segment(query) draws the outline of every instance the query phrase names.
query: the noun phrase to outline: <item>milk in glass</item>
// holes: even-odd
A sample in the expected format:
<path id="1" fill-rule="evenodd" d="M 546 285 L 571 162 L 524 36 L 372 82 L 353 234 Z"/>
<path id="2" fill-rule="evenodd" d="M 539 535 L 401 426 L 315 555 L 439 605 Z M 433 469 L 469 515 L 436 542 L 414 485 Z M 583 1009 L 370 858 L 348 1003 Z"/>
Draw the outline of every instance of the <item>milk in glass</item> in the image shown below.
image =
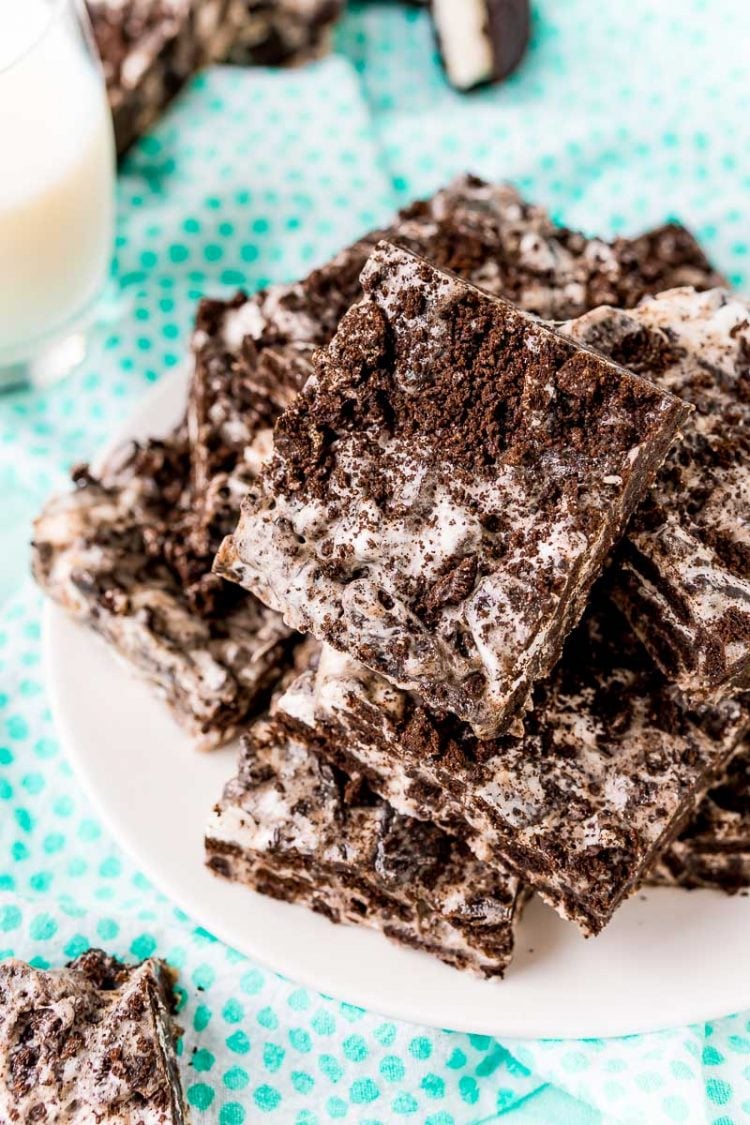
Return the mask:
<path id="1" fill-rule="evenodd" d="M 50 343 L 86 312 L 102 289 L 108 270 L 113 238 L 113 180 L 114 160 L 111 124 L 102 79 L 72 0 L 0 0 L 0 368 L 31 359 L 38 350 Z"/>

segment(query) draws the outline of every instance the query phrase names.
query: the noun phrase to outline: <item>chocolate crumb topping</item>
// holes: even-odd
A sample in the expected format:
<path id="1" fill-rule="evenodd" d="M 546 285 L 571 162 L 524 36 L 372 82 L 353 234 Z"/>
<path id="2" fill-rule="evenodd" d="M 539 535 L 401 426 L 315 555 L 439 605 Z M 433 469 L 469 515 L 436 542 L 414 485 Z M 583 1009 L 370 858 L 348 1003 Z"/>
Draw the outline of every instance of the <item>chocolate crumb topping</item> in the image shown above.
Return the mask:
<path id="1" fill-rule="evenodd" d="M 314 376 L 276 424 L 274 457 L 247 497 L 236 533 L 224 542 L 216 563 L 216 573 L 242 583 L 294 627 L 348 652 L 401 686 L 418 691 L 432 707 L 454 711 L 485 738 L 507 728 L 535 682 L 549 671 L 613 542 L 654 475 L 686 410 L 678 401 L 585 348 L 579 348 L 505 302 L 489 296 L 405 250 L 381 242 L 361 275 L 365 299 L 346 314 L 330 346 L 318 352 Z"/>
<path id="2" fill-rule="evenodd" d="M 48 595 L 103 636 L 157 689 L 176 717 L 201 747 L 210 748 L 234 735 L 239 725 L 266 702 L 268 694 L 285 667 L 290 637 L 279 616 L 214 576 L 198 574 L 181 534 L 190 524 L 190 512 L 181 506 L 188 477 L 186 442 L 182 431 L 171 438 L 129 448 L 111 460 L 98 477 L 82 466 L 75 471 L 75 491 L 50 500 L 34 525 L 33 564 L 36 580 Z M 200 596 L 206 599 L 197 613 Z"/>

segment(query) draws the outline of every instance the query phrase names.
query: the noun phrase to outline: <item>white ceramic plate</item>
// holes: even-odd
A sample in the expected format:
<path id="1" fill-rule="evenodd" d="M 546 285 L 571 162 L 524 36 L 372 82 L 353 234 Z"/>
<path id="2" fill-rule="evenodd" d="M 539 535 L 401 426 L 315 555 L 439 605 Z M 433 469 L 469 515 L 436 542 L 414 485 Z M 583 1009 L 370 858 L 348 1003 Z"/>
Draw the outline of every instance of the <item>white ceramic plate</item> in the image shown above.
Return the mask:
<path id="1" fill-rule="evenodd" d="M 202 833 L 207 814 L 233 769 L 234 755 L 231 747 L 208 755 L 196 752 L 162 706 L 99 639 L 50 604 L 45 615 L 46 664 L 54 714 L 65 748 L 104 821 L 149 877 L 200 924 L 246 955 L 308 986 L 396 1018 L 429 1025 L 507 1037 L 595 1037 L 628 1034 L 707 1019 L 750 1007 L 750 899 L 713 893 L 647 890 L 628 902 L 601 936 L 587 941 L 539 901 L 532 901 L 517 932 L 517 956 L 504 982 L 485 982 L 451 969 L 425 955 L 398 947 L 367 929 L 337 926 L 301 908 L 273 901 L 213 877 L 202 866 Z M 162 433 L 180 415 L 185 379 L 176 376 L 163 382 L 128 425 L 122 437 Z"/>

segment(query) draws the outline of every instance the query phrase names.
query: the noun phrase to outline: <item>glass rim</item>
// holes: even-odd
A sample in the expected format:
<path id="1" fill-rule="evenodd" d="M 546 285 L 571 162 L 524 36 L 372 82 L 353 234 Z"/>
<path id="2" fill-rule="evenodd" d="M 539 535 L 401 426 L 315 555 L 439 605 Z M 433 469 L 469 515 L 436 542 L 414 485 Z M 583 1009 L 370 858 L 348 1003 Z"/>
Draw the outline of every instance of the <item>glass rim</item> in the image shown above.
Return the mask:
<path id="1" fill-rule="evenodd" d="M 62 9 L 67 6 L 79 8 L 78 0 L 49 0 L 47 18 L 38 33 L 32 39 L 30 43 L 26 44 L 16 56 L 4 63 L 0 60 L 0 78 L 12 70 L 37 49 L 49 33 L 50 29 L 58 17 Z"/>

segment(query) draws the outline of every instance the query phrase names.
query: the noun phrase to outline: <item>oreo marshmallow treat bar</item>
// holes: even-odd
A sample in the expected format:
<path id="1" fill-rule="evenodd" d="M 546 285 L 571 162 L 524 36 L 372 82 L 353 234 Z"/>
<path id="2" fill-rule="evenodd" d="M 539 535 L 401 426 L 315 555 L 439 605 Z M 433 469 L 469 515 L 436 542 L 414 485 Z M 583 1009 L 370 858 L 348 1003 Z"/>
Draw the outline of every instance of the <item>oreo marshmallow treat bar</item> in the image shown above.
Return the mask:
<path id="1" fill-rule="evenodd" d="M 429 199 L 407 207 L 385 231 L 371 233 L 296 284 L 279 285 L 248 298 L 239 293 L 232 301 L 206 301 L 200 306 L 193 347 L 195 369 L 189 399 L 188 414 L 195 506 L 203 510 L 203 522 L 213 540 L 233 530 L 248 477 L 256 477 L 259 457 L 271 450 L 271 426 L 311 373 L 314 348 L 329 343 L 348 307 L 361 298 L 360 273 L 379 238 L 385 236 L 497 296 L 504 296 L 543 319 L 570 318 L 604 303 L 630 308 L 646 293 L 686 283 L 702 289 L 721 281 L 688 231 L 672 224 L 632 240 L 620 239 L 611 244 L 555 226 L 543 208 L 524 202 L 511 185 L 494 185 L 464 175 Z M 204 549 L 206 570 L 211 561 Z"/>
<path id="2" fill-rule="evenodd" d="M 172 1019 L 174 974 L 164 963 L 151 959 L 131 968 L 98 950 L 89 950 L 64 969 L 43 971 L 15 959 L 0 963 L 0 1120 L 4 1123 L 60 1122 L 81 1125 L 187 1125 L 189 1114 L 182 1095 L 174 1047 L 180 1033 Z"/>
<path id="3" fill-rule="evenodd" d="M 514 922 L 525 898 L 516 877 L 498 867 L 490 868 L 474 857 L 466 845 L 430 824 L 398 813 L 372 793 L 360 777 L 349 777 L 321 759 L 301 732 L 292 733 L 274 718 L 258 720 L 245 737 L 237 775 L 227 786 L 206 830 L 206 861 L 214 873 L 281 900 L 305 905 L 333 921 L 373 927 L 399 943 L 433 954 L 449 964 L 487 976 L 502 976 L 512 956 Z"/>
<path id="4" fill-rule="evenodd" d="M 194 371 L 187 405 L 194 511 L 202 513 L 191 534 L 191 550 L 204 570 L 211 569 L 213 544 L 235 528 L 241 500 L 270 449 L 272 425 L 311 374 L 314 350 L 330 341 L 347 309 L 362 296 L 359 275 L 377 241 L 384 236 L 498 296 L 506 296 L 524 309 L 546 319 L 572 317 L 604 303 L 630 307 L 646 293 L 686 283 L 702 289 L 721 282 L 690 233 L 673 223 L 632 240 L 618 239 L 611 244 L 556 226 L 542 207 L 526 203 L 510 184 L 491 185 L 473 176 L 462 176 L 427 200 L 414 203 L 400 213 L 388 228 L 368 234 L 298 283 L 274 286 L 249 298 L 240 293 L 230 301 L 202 301 L 193 342 Z"/>
<path id="5" fill-rule="evenodd" d="M 278 616 L 250 596 L 237 596 L 235 589 L 202 573 L 195 574 L 195 561 L 184 545 L 191 530 L 190 498 L 184 494 L 188 478 L 187 443 L 182 430 L 163 442 L 153 441 L 111 460 L 98 477 L 83 469 L 76 474 L 76 490 L 51 500 L 35 523 L 33 551 L 34 576 L 45 592 L 77 618 L 99 633 L 159 692 L 176 718 L 203 749 L 227 740 L 264 700 L 285 665 L 289 633 Z"/>
<path id="6" fill-rule="evenodd" d="M 482 861 L 508 868 L 586 933 L 599 933 L 623 899 L 643 881 L 657 856 L 695 812 L 699 801 L 721 776 L 750 723 L 750 710 L 734 702 L 690 711 L 658 671 L 617 610 L 596 595 L 593 608 L 568 639 L 562 658 L 549 679 L 537 685 L 523 735 L 480 741 L 455 717 L 429 711 L 416 696 L 400 691 L 353 659 L 325 647 L 312 691 L 304 678 L 292 685 L 278 703 L 278 714 L 291 731 L 305 730 L 326 757 L 342 769 L 365 776 L 372 788 L 403 814 L 431 820 L 465 839 Z"/>
<path id="7" fill-rule="evenodd" d="M 566 333 L 614 357 L 692 405 L 681 442 L 672 449 L 647 499 L 634 516 L 612 572 L 613 596 L 664 673 L 693 699 L 713 701 L 750 689 L 750 303 L 721 289 L 702 293 L 682 287 L 645 301 L 629 313 L 600 308 L 563 328 Z"/>
<path id="8" fill-rule="evenodd" d="M 208 428 L 215 458 L 197 469 L 206 485 L 213 469 L 221 470 L 249 442 L 240 420 L 254 413 L 259 394 L 264 412 L 270 391 L 282 409 L 310 374 L 313 348 L 329 342 L 348 307 L 362 296 L 358 278 L 373 247 L 383 237 L 406 247 L 497 296 L 503 296 L 545 320 L 571 318 L 602 304 L 631 308 L 645 294 L 684 284 L 703 289 L 722 283 L 690 234 L 679 225 L 668 225 L 632 240 L 618 239 L 612 244 L 555 226 L 543 208 L 524 202 L 511 185 L 491 185 L 471 176 L 462 176 L 427 200 L 415 203 L 401 212 L 389 227 L 366 236 L 299 283 L 275 286 L 248 299 L 239 293 L 232 301 L 204 301 L 194 340 L 196 375 L 193 386 L 191 434 L 198 437 Z"/>
<path id="9" fill-rule="evenodd" d="M 506 730 L 526 701 L 533 683 L 551 669 L 613 542 L 658 469 L 687 408 L 674 398 L 585 348 L 579 348 L 508 303 L 489 296 L 405 250 L 381 242 L 361 275 L 365 299 L 347 313 L 330 347 L 319 353 L 315 374 L 276 425 L 274 456 L 244 503 L 239 528 L 223 545 L 215 564 L 219 575 L 239 581 L 294 627 L 347 652 L 402 687 L 417 691 L 434 709 L 449 710 L 470 723 L 479 738 Z"/>

